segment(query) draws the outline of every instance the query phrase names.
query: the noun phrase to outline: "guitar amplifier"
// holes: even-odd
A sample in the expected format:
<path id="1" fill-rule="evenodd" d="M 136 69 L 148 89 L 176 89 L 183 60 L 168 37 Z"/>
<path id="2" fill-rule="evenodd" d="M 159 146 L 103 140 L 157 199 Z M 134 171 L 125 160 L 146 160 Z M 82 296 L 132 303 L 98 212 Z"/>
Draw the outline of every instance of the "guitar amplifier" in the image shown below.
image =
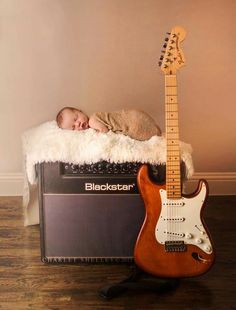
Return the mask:
<path id="1" fill-rule="evenodd" d="M 110 262 L 112 263 L 133 261 L 133 252 L 136 239 L 144 219 L 144 206 L 137 187 L 136 178 L 140 163 L 127 163 L 117 164 L 102 161 L 94 164 L 75 165 L 61 162 L 47 163 L 40 163 L 37 168 L 39 184 L 40 226 L 41 248 L 41 257 L 43 262 L 50 263 Z M 150 176 L 157 182 L 165 182 L 165 165 L 149 165 Z"/>

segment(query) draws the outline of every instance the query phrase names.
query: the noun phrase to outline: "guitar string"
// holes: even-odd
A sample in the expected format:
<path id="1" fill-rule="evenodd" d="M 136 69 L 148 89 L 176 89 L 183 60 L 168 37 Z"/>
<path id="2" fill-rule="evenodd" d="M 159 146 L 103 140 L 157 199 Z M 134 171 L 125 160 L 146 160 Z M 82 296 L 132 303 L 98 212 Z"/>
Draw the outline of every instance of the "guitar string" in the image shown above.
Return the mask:
<path id="1" fill-rule="evenodd" d="M 165 228 L 166 226 L 166 240 L 169 241 L 169 233 L 168 235 L 169 227 L 168 220 L 169 216 L 168 199 L 169 199 L 168 196 L 168 159 L 169 154 L 168 151 L 168 116 L 167 118 L 168 110 L 168 104 L 167 87 L 167 76 L 165 76 L 165 103 L 166 101 L 165 107 L 166 111 L 165 115 L 166 119 L 166 204 L 165 208 L 166 212 L 165 212 L 167 220 L 166 223 Z"/>
<path id="2" fill-rule="evenodd" d="M 169 220 L 170 216 L 170 208 L 168 203 L 169 201 L 169 168 L 170 170 L 169 163 L 169 158 L 168 158 L 170 155 L 168 143 L 169 139 L 169 135 L 168 130 L 169 126 L 168 117 L 169 102 L 168 98 L 169 100 L 167 89 L 168 91 L 168 86 L 167 84 L 166 86 L 166 103 L 167 101 L 166 108 L 167 112 L 166 113 L 166 134 L 167 142 L 166 140 L 167 146 L 167 153 L 166 172 L 166 184 L 167 204 L 166 208 L 167 212 L 167 238 L 166 238 L 168 241 L 171 240 L 171 234 L 169 234 L 170 230 L 170 224 Z M 168 77 L 166 77 L 166 83 L 168 84 Z"/>
<path id="3" fill-rule="evenodd" d="M 167 187 L 167 202 L 170 200 L 170 172 L 171 166 L 170 156 L 172 156 L 172 152 L 170 152 L 170 147 L 168 144 L 170 140 L 170 135 L 168 131 L 169 129 L 170 124 L 169 119 L 169 111 L 171 107 L 170 108 L 169 96 L 169 92 L 167 91 L 166 101 L 167 101 L 166 109 L 167 109 L 166 117 L 166 121 L 167 129 L 166 127 L 167 135 L 167 167 L 166 165 L 167 172 L 167 181 L 166 179 Z M 171 206 L 170 206 L 168 202 L 167 204 L 167 240 L 172 240 L 172 236 L 171 231 L 172 231 L 171 226 Z M 169 84 L 170 80 L 168 76 L 166 82 L 168 84 L 167 87 L 169 87 Z M 165 89 L 168 90 L 170 89 L 168 88 Z"/>
<path id="4" fill-rule="evenodd" d="M 172 86 L 174 83 L 174 87 L 173 87 L 175 91 L 174 90 L 175 98 L 175 103 L 172 103 L 171 107 L 171 111 L 173 111 L 175 107 L 177 110 L 177 94 L 176 81 L 176 77 L 174 77 L 173 80 L 174 80 Z M 172 212 L 174 217 L 173 222 L 172 228 L 172 232 L 176 232 L 176 222 L 175 220 L 176 216 L 177 208 L 178 207 L 174 206 L 173 207 L 174 212 Z M 174 182 L 176 182 L 176 177 L 177 177 L 176 174 L 178 174 L 178 171 L 176 166 L 174 172 L 175 170 Z M 173 190 L 177 197 L 178 193 L 176 193 L 176 188 L 172 186 Z M 175 124 L 177 123 L 178 126 L 178 121 L 175 115 Z M 176 161 L 176 152 L 174 152 L 174 156 L 173 156 Z M 175 146 L 178 142 L 175 136 Z M 176 239 L 176 237 L 172 238 L 175 239 Z M 174 186 L 176 186 L 176 183 L 175 184 Z M 173 164 L 173 159 L 172 162 Z M 174 163 L 176 164 L 176 162 Z M 173 170 L 173 167 L 172 168 Z"/>
<path id="5" fill-rule="evenodd" d="M 166 127 L 167 135 L 167 167 L 166 165 L 167 173 L 167 181 L 166 179 L 167 187 L 167 200 L 169 203 L 170 195 L 170 188 L 169 184 L 170 180 L 169 181 L 170 175 L 170 170 L 168 169 L 171 169 L 170 164 L 169 156 L 171 156 L 170 148 L 168 144 L 170 140 L 169 139 L 169 135 L 168 130 L 170 125 L 169 122 L 169 111 L 170 107 L 169 100 L 168 91 L 167 94 L 166 98 L 167 102 L 167 106 L 166 107 L 167 111 L 166 115 L 166 119 L 167 129 Z M 171 226 L 170 228 L 171 221 L 169 221 L 171 214 L 170 215 L 170 210 L 171 206 L 167 203 L 167 239 L 170 240 L 172 239 L 171 234 Z M 169 84 L 168 77 L 166 83 Z M 167 87 L 170 85 L 166 85 Z M 168 88 L 165 89 L 168 90 Z"/>
<path id="6" fill-rule="evenodd" d="M 170 134 L 168 131 L 170 127 L 169 116 L 170 112 L 169 112 L 171 108 L 169 100 L 168 91 L 167 93 L 167 114 L 166 112 L 167 121 L 166 119 L 167 125 L 167 166 L 167 190 L 168 202 L 171 197 L 170 192 L 170 180 L 171 162 L 170 158 L 171 160 L 172 153 L 170 149 L 170 146 L 168 145 L 170 140 Z M 168 231 L 170 238 L 169 237 L 170 241 L 172 239 L 172 235 L 171 234 L 172 230 L 170 226 L 171 222 L 171 211 L 170 213 L 171 207 L 172 206 L 167 204 L 168 215 L 167 218 L 167 223 L 169 223 L 168 227 Z M 170 80 L 171 79 L 167 78 L 168 84 L 169 84 Z M 168 88 L 170 86 L 168 85 L 167 85 Z M 169 88 L 166 89 L 169 90 Z"/>

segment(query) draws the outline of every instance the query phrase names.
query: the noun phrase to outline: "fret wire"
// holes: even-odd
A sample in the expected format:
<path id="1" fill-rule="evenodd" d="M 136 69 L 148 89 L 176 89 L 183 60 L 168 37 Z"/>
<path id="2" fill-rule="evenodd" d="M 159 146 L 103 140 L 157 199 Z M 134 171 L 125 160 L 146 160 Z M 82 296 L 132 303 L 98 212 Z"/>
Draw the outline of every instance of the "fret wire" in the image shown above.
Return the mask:
<path id="1" fill-rule="evenodd" d="M 171 169 L 169 170 L 171 171 L 174 169 L 178 169 L 176 168 L 180 165 L 177 164 L 175 165 L 170 166 L 173 168 Z M 167 163 L 168 163 L 168 162 L 167 161 Z"/>
<path id="2" fill-rule="evenodd" d="M 176 166 L 174 167 L 179 166 L 179 161 L 175 160 L 175 164 L 172 165 L 172 166 Z M 169 162 L 171 161 L 167 160 L 168 165 L 171 166 L 171 163 Z"/>

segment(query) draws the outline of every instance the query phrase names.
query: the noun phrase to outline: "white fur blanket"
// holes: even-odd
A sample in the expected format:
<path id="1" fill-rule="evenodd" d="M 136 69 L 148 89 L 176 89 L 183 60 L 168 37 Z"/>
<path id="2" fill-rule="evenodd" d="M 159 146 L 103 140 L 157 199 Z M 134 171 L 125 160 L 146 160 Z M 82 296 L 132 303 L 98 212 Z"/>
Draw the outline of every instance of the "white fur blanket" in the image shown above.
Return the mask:
<path id="1" fill-rule="evenodd" d="M 59 161 L 77 164 L 94 163 L 103 160 L 114 162 L 136 162 L 161 164 L 165 163 L 166 155 L 166 140 L 164 137 L 154 136 L 149 140 L 145 141 L 137 141 L 121 134 L 116 134 L 110 131 L 107 133 L 99 133 L 92 129 L 81 131 L 61 130 L 57 125 L 55 121 L 51 121 L 42 124 L 24 133 L 22 137 L 24 161 L 24 168 L 25 182 L 23 202 L 25 210 L 25 225 L 31 225 L 39 223 L 38 213 L 37 192 L 37 180 L 35 170 L 35 164 L 43 162 L 54 162 Z M 190 145 L 182 142 L 180 144 L 181 159 L 185 162 L 188 178 L 193 174 L 193 167 L 191 154 L 192 150 Z"/>

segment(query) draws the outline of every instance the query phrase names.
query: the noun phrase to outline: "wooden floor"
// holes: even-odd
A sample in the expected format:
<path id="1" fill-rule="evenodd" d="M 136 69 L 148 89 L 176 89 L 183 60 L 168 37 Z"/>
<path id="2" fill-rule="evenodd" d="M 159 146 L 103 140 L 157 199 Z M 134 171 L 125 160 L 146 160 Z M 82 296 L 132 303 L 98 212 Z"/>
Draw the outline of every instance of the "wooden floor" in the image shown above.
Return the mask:
<path id="1" fill-rule="evenodd" d="M 23 227 L 23 219 L 21 203 L 21 197 L 0 197 L 0 309 L 9 309 L 13 310 L 24 309 L 45 309 L 76 309 L 83 310 L 92 309 L 96 310 L 109 309 L 138 309 L 142 310 L 153 309 L 236 309 L 235 256 L 236 196 L 227 196 L 223 197 L 210 197 L 205 215 L 206 220 L 214 240 L 217 252 L 217 259 L 215 265 L 206 275 L 195 278 L 181 280 L 180 285 L 175 291 L 163 294 L 159 294 L 151 292 L 129 290 L 117 298 L 107 301 L 99 297 L 97 291 L 103 286 L 117 282 L 125 278 L 130 272 L 130 266 L 124 265 L 46 265 L 40 262 L 39 231 L 38 226 Z"/>

